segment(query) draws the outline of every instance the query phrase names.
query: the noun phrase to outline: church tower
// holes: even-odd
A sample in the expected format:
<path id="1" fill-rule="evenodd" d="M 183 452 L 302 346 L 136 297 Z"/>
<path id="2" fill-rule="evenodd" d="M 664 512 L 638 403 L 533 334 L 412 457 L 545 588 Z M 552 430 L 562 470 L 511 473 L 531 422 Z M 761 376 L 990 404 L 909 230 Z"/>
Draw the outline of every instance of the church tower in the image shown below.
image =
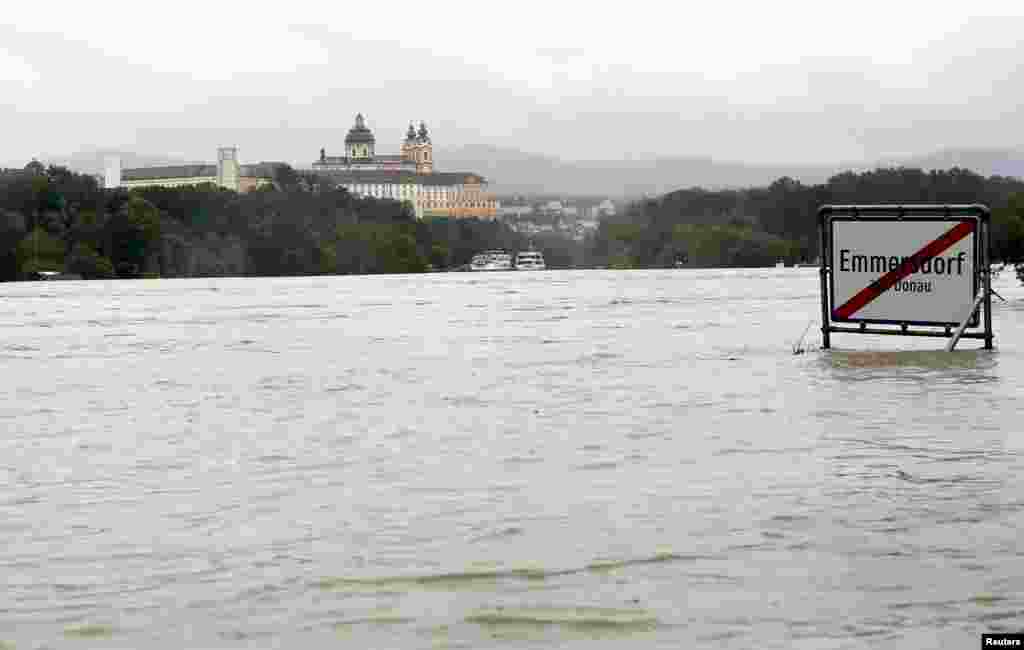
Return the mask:
<path id="1" fill-rule="evenodd" d="M 412 123 L 410 122 L 406 137 L 402 144 L 400 149 L 401 155 L 403 161 L 415 162 L 417 132 Z"/>
<path id="2" fill-rule="evenodd" d="M 236 147 L 220 147 L 218 150 L 218 159 L 216 168 L 217 174 L 217 182 L 219 186 L 236 191 L 240 190 L 240 180 L 241 172 Z"/>
<path id="3" fill-rule="evenodd" d="M 350 160 L 371 161 L 375 158 L 375 139 L 371 131 L 366 127 L 363 115 L 360 113 L 356 115 L 355 124 L 349 131 L 345 139 L 345 147 L 346 155 Z"/>
<path id="4" fill-rule="evenodd" d="M 428 174 L 433 173 L 432 145 L 425 123 L 421 121 L 419 130 L 416 134 L 416 153 L 415 157 L 417 165 L 417 173 L 424 174 Z"/>

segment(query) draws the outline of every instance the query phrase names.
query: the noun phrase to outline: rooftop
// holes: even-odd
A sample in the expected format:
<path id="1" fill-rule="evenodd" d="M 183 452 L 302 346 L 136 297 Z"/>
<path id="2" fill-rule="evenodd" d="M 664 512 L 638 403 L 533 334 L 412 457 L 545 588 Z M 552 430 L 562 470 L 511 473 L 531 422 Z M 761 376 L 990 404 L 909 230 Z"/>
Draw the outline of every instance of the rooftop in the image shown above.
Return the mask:
<path id="1" fill-rule="evenodd" d="M 356 116 L 355 123 L 346 136 L 345 141 L 346 144 L 357 143 L 375 143 L 375 139 L 370 129 L 366 127 L 364 119 L 361 113 Z"/>
<path id="2" fill-rule="evenodd" d="M 150 180 L 170 178 L 184 178 L 217 177 L 217 166 L 212 164 L 192 164 L 190 165 L 179 165 L 124 169 L 121 174 L 123 180 Z"/>
<path id="3" fill-rule="evenodd" d="M 371 170 L 347 169 L 345 170 L 314 170 L 319 174 L 323 175 L 339 183 L 357 183 L 380 184 L 402 183 L 419 184 L 429 186 L 447 186 L 471 183 L 486 183 L 485 179 L 477 174 L 453 172 L 440 172 L 428 174 L 418 174 L 402 170 Z"/>
<path id="4" fill-rule="evenodd" d="M 405 162 L 409 164 L 414 165 L 416 161 L 406 160 L 399 154 L 376 154 L 371 158 L 351 158 L 347 156 L 325 156 L 313 163 L 314 166 L 331 165 L 372 165 L 382 163 L 388 163 Z"/>
<path id="5" fill-rule="evenodd" d="M 135 168 L 123 169 L 121 175 L 123 180 L 131 181 L 142 180 L 152 180 L 174 178 L 201 178 L 217 176 L 217 164 L 191 164 L 189 165 L 181 165 Z M 262 162 L 254 164 L 244 164 L 239 166 L 240 176 L 244 177 L 267 178 L 274 178 L 276 170 L 285 164 L 277 162 Z"/>

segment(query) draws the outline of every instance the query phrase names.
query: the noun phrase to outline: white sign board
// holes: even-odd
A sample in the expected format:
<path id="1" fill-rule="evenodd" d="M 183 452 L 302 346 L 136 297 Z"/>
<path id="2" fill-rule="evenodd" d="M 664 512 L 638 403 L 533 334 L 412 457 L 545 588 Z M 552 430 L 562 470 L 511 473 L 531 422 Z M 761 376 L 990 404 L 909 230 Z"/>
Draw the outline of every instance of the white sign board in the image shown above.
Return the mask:
<path id="1" fill-rule="evenodd" d="M 831 240 L 831 316 L 834 321 L 931 325 L 956 325 L 973 303 L 977 293 L 978 220 L 972 217 L 955 219 L 920 217 L 898 219 L 894 216 L 834 217 L 830 218 Z"/>

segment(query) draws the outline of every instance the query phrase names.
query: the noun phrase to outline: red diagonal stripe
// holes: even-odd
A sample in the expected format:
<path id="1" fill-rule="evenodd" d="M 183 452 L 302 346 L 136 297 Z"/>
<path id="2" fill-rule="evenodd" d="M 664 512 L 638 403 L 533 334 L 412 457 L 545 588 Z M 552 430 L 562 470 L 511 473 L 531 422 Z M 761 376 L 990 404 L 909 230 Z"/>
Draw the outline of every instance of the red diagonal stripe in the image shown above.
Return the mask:
<path id="1" fill-rule="evenodd" d="M 856 294 L 849 300 L 833 312 L 834 317 L 840 319 L 849 318 L 855 313 L 898 282 L 914 272 L 914 266 L 919 267 L 924 259 L 937 256 L 974 231 L 975 227 L 975 220 L 962 221 L 937 239 L 929 243 L 893 270 L 888 272 Z"/>

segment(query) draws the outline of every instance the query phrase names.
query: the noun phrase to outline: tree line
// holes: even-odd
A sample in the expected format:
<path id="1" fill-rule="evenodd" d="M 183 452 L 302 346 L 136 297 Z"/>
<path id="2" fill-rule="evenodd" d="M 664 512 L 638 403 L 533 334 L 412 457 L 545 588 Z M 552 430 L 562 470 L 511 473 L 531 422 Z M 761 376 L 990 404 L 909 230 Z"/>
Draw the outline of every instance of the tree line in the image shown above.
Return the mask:
<path id="1" fill-rule="evenodd" d="M 357 197 L 323 178 L 283 167 L 274 183 L 243 195 L 211 184 L 171 188 L 102 189 L 94 177 L 32 162 L 25 169 L 0 171 L 0 281 L 27 278 L 39 271 L 56 271 L 97 278 L 179 277 L 234 274 L 261 276 L 361 273 L 408 273 L 457 268 L 468 263 L 481 250 L 499 248 L 521 250 L 532 243 L 498 221 L 470 219 L 424 221 L 416 219 L 411 206 L 396 201 Z M 552 238 L 535 241 L 554 267 L 574 265 L 578 260 L 567 255 Z"/>
<path id="2" fill-rule="evenodd" d="M 812 262 L 820 257 L 816 213 L 823 204 L 918 203 L 936 204 L 983 203 L 992 208 L 991 252 L 993 260 L 1024 263 L 1024 180 L 995 176 L 987 178 L 961 168 L 931 172 L 910 168 L 889 168 L 859 173 L 846 172 L 833 176 L 824 184 L 806 185 L 791 178 L 781 178 L 767 187 L 714 191 L 697 188 L 679 190 L 657 198 L 634 203 L 622 216 L 604 221 L 587 247 L 588 259 L 593 265 L 619 267 L 663 267 L 677 265 L 704 267 L 735 266 L 768 266 L 780 260 L 790 263 Z"/>
<path id="3" fill-rule="evenodd" d="M 94 177 L 34 162 L 19 170 L 0 170 L 0 281 L 27 278 L 39 271 L 60 271 L 90 278 L 188 277 L 207 275 L 263 276 L 362 273 L 410 273 L 461 268 L 480 250 L 539 248 L 551 268 L 627 268 L 772 266 L 776 261 L 811 262 L 819 256 L 816 209 L 825 203 L 985 203 L 993 209 L 992 259 L 1024 263 L 1024 180 L 994 176 L 986 178 L 963 169 L 930 172 L 901 168 L 839 174 L 816 186 L 783 177 L 767 187 L 713 191 L 693 187 L 631 204 L 623 214 L 603 220 L 597 231 L 580 242 L 555 234 L 525 237 L 499 221 L 468 219 L 417 220 L 409 204 L 355 196 L 324 178 L 282 166 L 274 183 L 244 195 L 212 185 L 171 188 L 102 189 Z"/>

